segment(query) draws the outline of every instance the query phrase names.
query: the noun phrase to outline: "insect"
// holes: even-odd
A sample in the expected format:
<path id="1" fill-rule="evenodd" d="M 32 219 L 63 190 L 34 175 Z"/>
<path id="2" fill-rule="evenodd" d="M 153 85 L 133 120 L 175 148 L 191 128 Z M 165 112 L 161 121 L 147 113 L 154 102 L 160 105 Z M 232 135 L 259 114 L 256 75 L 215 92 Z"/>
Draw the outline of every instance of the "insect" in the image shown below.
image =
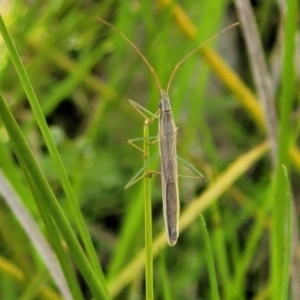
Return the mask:
<path id="1" fill-rule="evenodd" d="M 161 174 L 162 194 L 164 218 L 168 244 L 173 247 L 176 243 L 179 235 L 179 213 L 180 209 L 178 183 L 177 158 L 177 151 L 176 147 L 177 141 L 177 129 L 173 117 L 170 100 L 169 99 L 168 92 L 175 74 L 180 65 L 204 45 L 225 31 L 237 25 L 239 23 L 235 23 L 227 27 L 217 34 L 197 47 L 176 64 L 170 77 L 166 90 L 163 90 L 154 69 L 145 57 L 132 41 L 127 38 L 123 33 L 111 24 L 104 20 L 99 18 L 100 22 L 116 31 L 138 54 L 143 60 L 148 67 L 154 78 L 156 84 L 160 92 L 160 97 L 158 114 L 159 123 L 158 134 L 159 152 L 161 159 Z M 143 115 L 142 110 L 146 111 L 147 110 L 131 100 L 128 101 Z M 133 183 L 124 187 L 126 188 L 132 185 Z"/>
<path id="2" fill-rule="evenodd" d="M 176 147 L 177 135 L 177 129 L 173 118 L 170 101 L 167 93 L 163 90 L 161 90 L 161 95 L 159 107 L 160 108 L 159 125 L 159 131 L 158 136 L 161 161 L 161 173 L 162 193 L 164 217 L 169 246 L 173 246 L 176 244 L 179 233 L 179 212 L 180 208 L 179 199 L 178 183 L 177 160 L 177 151 Z"/>

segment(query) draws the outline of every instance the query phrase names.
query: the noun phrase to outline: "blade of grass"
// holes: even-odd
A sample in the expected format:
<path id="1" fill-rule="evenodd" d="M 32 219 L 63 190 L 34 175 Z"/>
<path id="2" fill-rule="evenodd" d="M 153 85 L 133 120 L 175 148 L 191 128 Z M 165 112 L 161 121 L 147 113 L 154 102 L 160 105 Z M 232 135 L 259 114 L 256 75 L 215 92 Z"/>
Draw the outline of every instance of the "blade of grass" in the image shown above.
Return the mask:
<path id="1" fill-rule="evenodd" d="M 165 261 L 165 252 L 162 252 L 159 257 L 159 270 L 161 278 L 161 285 L 163 293 L 163 299 L 166 300 L 171 300 L 175 298 L 173 296 L 172 298 L 171 285 L 171 284 L 168 277 L 168 274 Z"/>
<path id="2" fill-rule="evenodd" d="M 82 273 L 94 294 L 94 296 L 102 299 L 109 299 L 106 289 L 100 281 L 90 264 L 74 233 L 59 204 L 45 178 L 38 166 L 31 151 L 6 103 L 1 94 L 0 95 L 0 115 L 5 125 L 16 152 L 16 154 L 21 163 L 26 167 L 27 172 L 30 176 L 38 193 L 42 197 L 39 199 L 36 198 L 39 208 L 47 203 L 47 207 L 66 242 L 68 244 L 69 250 L 75 262 Z M 52 235 L 52 240 L 56 240 L 56 237 Z M 61 255 L 61 253 L 57 253 L 57 255 Z M 51 235 L 51 229 L 49 232 Z"/>
<path id="3" fill-rule="evenodd" d="M 283 267 L 283 271 L 281 291 L 281 299 L 288 299 L 289 295 L 289 290 L 291 262 L 292 237 L 292 197 L 290 183 L 287 170 L 283 165 L 282 170 L 285 180 L 283 184 L 284 188 L 285 188 L 286 198 L 285 216 L 284 220 L 285 224 L 284 241 L 284 248 Z"/>
<path id="4" fill-rule="evenodd" d="M 214 251 L 216 259 L 216 264 L 218 267 L 219 280 L 222 287 L 223 287 L 223 291 L 224 299 L 228 299 L 231 278 L 230 270 L 229 265 L 229 259 L 228 250 L 226 246 L 226 239 L 221 217 L 220 210 L 218 203 L 214 203 L 211 208 L 213 219 L 212 223 L 214 224 L 214 232 L 213 237 Z"/>
<path id="5" fill-rule="evenodd" d="M 237 259 L 235 274 L 230 293 L 229 299 L 236 298 L 238 295 L 245 294 L 245 288 L 247 272 L 249 269 L 251 263 L 255 258 L 256 250 L 261 237 L 264 232 L 266 219 L 269 212 L 265 205 L 262 205 L 259 213 L 254 224 L 248 234 L 247 241 L 245 246 L 238 260 Z"/>
<path id="6" fill-rule="evenodd" d="M 16 70 L 28 99 L 36 119 L 52 158 L 63 187 L 67 197 L 69 209 L 73 218 L 73 220 L 76 225 L 83 243 L 88 254 L 88 258 L 91 262 L 91 266 L 98 275 L 104 289 L 106 288 L 106 282 L 96 253 L 82 215 L 74 194 L 63 163 L 53 140 L 38 100 L 27 75 L 24 67 L 22 63 L 15 47 L 7 29 L 1 15 L 0 16 L 0 31 L 5 42 Z M 108 295 L 107 290 L 105 295 Z"/>
<path id="7" fill-rule="evenodd" d="M 296 37 L 298 22 L 299 1 L 295 0 L 288 0 L 287 3 L 286 15 L 284 17 L 284 46 L 283 59 L 282 84 L 282 88 L 279 105 L 280 117 L 280 123 L 278 143 L 278 164 L 274 177 L 270 200 L 273 214 L 273 218 L 271 236 L 271 286 L 272 300 L 281 299 L 282 291 L 282 281 L 284 244 L 285 212 L 287 198 L 286 197 L 285 176 L 282 170 L 282 164 L 289 170 L 289 148 L 291 140 L 291 131 L 292 129 L 290 117 L 292 112 L 292 107 L 295 94 L 296 80 L 295 61 Z"/>
<path id="8" fill-rule="evenodd" d="M 61 235 L 60 231 L 57 226 L 57 225 L 51 217 L 51 213 L 47 206 L 45 202 L 38 200 L 43 199 L 44 195 L 36 184 L 34 180 L 30 171 L 25 165 L 22 169 L 23 169 L 30 187 L 34 196 L 42 218 L 45 224 L 49 238 L 49 241 L 53 248 L 56 254 L 62 268 L 64 272 L 65 277 L 67 280 L 74 299 L 82 300 L 83 296 L 78 286 L 78 282 L 74 272 L 73 268 L 65 250 L 64 250 L 62 241 L 61 240 Z M 25 163 L 20 159 L 22 167 Z"/>
<path id="9" fill-rule="evenodd" d="M 49 238 L 50 243 L 55 250 L 55 252 L 60 263 L 66 279 L 72 293 L 72 298 L 80 300 L 84 298 L 83 297 L 78 287 L 78 283 L 75 277 L 74 271 L 64 250 L 60 239 L 60 235 L 54 223 L 49 210 L 46 204 L 48 202 L 39 201 L 40 199 L 44 199 L 44 195 L 43 190 L 41 193 L 41 187 L 33 180 L 35 173 L 30 160 L 28 162 L 26 154 L 27 153 L 20 150 L 24 145 L 27 146 L 26 142 L 21 143 L 25 141 L 14 119 L 1 95 L 0 96 L 0 101 L 3 105 L 0 114 L 5 125 L 10 124 L 8 132 L 12 145 L 28 183 L 34 197 L 42 219 L 44 222 Z M 38 240 L 38 236 L 29 235 L 27 236 L 32 237 L 36 240 L 32 241 L 34 246 L 37 246 L 40 241 Z M 49 259 L 47 252 L 38 251 L 45 261 Z M 9 203 L 16 205 L 16 201 L 11 200 Z M 49 263 L 46 265 L 51 269 L 53 264 Z M 38 247 L 39 250 L 44 250 L 46 249 Z M 33 159 L 32 152 L 29 153 Z M 12 210 L 15 211 L 16 207 Z"/>
<path id="10" fill-rule="evenodd" d="M 150 148 L 148 139 L 149 137 L 148 120 L 145 120 L 144 127 L 144 133 L 143 135 L 145 139 L 143 143 L 143 147 L 144 153 L 148 153 L 144 157 L 144 164 L 145 164 L 143 184 L 144 186 L 144 215 L 145 221 L 144 219 L 145 225 L 145 266 L 146 288 L 146 300 L 154 300 L 153 285 L 153 265 L 152 242 L 152 219 L 151 196 L 151 178 L 149 178 L 150 166 L 147 162 L 150 155 Z"/>
<path id="11" fill-rule="evenodd" d="M 264 118 L 266 122 L 266 128 L 271 144 L 271 156 L 274 170 L 276 166 L 277 150 L 277 123 L 274 102 L 274 90 L 269 72 L 267 66 L 262 45 L 260 40 L 257 26 L 252 8 L 248 0 L 235 0 L 235 4 L 243 32 L 249 56 L 250 63 L 252 68 L 253 75 L 260 102 L 264 112 Z"/>
<path id="12" fill-rule="evenodd" d="M 37 211 L 33 197 L 27 186 L 24 183 L 22 174 L 11 156 L 10 148 L 4 143 L 0 143 L 0 162 L 1 170 L 4 176 L 5 176 L 12 186 L 14 191 L 19 195 L 21 199 L 26 199 L 26 207 L 34 216 Z"/>
<path id="13" fill-rule="evenodd" d="M 201 230 L 203 234 L 204 238 L 205 252 L 208 270 L 211 289 L 211 299 L 214 300 L 219 300 L 220 298 L 216 273 L 212 250 L 210 241 L 205 220 L 202 214 L 200 216 L 200 222 Z"/>
<path id="14" fill-rule="evenodd" d="M 38 252 L 39 252 L 40 256 L 49 269 L 49 273 L 51 274 L 54 281 L 59 288 L 64 298 L 68 299 L 72 299 L 68 286 L 59 264 L 48 243 L 44 238 L 31 215 L 24 206 L 22 202 L 9 184 L 4 176 L 0 170 L 0 191 L 3 197 L 24 229 Z"/>

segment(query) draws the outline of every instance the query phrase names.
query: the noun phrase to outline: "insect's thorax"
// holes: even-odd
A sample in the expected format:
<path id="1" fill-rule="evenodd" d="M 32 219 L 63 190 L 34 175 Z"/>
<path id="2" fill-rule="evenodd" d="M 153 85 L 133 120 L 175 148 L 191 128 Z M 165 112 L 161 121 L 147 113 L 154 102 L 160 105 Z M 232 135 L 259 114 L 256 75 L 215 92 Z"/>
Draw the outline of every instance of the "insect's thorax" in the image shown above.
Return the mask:
<path id="1" fill-rule="evenodd" d="M 165 144 L 163 143 L 171 144 L 176 143 L 177 130 L 174 121 L 172 112 L 171 105 L 169 98 L 167 94 L 164 90 L 161 90 L 160 104 L 159 105 L 160 110 L 159 123 L 159 127 L 160 145 Z M 173 145 L 168 145 L 167 148 L 171 147 Z"/>
<path id="2" fill-rule="evenodd" d="M 163 90 L 161 90 L 160 93 L 161 93 L 159 107 L 161 111 L 162 112 L 166 112 L 171 111 L 171 104 L 167 93 Z"/>

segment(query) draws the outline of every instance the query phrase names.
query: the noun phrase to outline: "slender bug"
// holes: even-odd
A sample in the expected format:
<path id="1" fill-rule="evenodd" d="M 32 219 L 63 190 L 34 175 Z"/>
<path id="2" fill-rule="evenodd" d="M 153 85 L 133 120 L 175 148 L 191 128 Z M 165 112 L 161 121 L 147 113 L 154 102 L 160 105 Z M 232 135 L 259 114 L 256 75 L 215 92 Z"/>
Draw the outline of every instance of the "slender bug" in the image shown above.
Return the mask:
<path id="1" fill-rule="evenodd" d="M 104 20 L 99 18 L 100 22 L 116 31 L 138 54 L 143 60 L 148 67 L 154 78 L 156 84 L 160 92 L 159 110 L 153 117 L 158 117 L 159 121 L 158 135 L 159 151 L 161 158 L 161 172 L 162 194 L 164 218 L 168 242 L 170 246 L 174 246 L 176 244 L 179 234 L 179 198 L 178 183 L 177 160 L 177 151 L 176 147 L 177 137 L 177 129 L 175 125 L 171 108 L 171 104 L 169 99 L 168 92 L 175 74 L 180 65 L 204 45 L 225 31 L 239 24 L 235 23 L 229 26 L 200 45 L 178 62 L 174 68 L 169 80 L 166 91 L 162 89 L 154 68 L 151 65 L 146 58 L 132 41 L 127 38 L 123 33 L 111 24 Z M 144 116 L 143 111 L 147 111 L 147 110 L 134 101 L 130 100 L 130 103 Z M 138 179 L 127 184 L 125 188 L 129 187 L 137 181 Z"/>

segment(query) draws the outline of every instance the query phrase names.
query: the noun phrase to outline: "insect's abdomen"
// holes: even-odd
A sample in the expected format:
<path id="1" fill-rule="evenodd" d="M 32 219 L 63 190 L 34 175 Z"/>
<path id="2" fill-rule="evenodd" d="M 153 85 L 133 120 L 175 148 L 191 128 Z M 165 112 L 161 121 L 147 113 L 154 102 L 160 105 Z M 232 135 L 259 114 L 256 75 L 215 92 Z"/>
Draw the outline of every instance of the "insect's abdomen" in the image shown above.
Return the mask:
<path id="1" fill-rule="evenodd" d="M 166 205 L 167 209 L 165 208 L 164 207 L 165 221 L 167 230 L 168 240 L 170 246 L 174 246 L 176 244 L 179 234 L 178 224 L 179 220 L 179 203 L 177 186 L 176 186 L 175 182 L 168 181 L 166 184 L 166 194 L 171 195 L 171 196 L 166 197 Z"/>

